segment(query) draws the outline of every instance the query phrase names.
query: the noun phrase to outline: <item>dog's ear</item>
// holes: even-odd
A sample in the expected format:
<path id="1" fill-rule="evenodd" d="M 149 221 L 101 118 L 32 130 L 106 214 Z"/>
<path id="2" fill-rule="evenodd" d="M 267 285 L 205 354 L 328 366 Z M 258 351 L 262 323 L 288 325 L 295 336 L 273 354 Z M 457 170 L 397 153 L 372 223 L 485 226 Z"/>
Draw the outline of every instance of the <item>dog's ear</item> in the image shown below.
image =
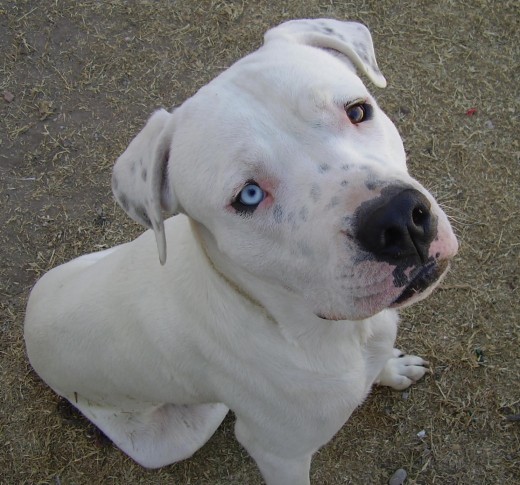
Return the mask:
<path id="1" fill-rule="evenodd" d="M 385 87 L 387 83 L 377 65 L 371 35 L 367 27 L 357 22 L 344 22 L 332 19 L 306 19 L 304 20 L 295 20 L 286 22 L 266 32 L 264 39 L 265 43 L 278 41 L 295 42 L 333 51 L 341 56 L 345 56 L 373 82 L 377 87 Z"/>
<path id="2" fill-rule="evenodd" d="M 163 211 L 169 215 L 175 214 L 179 209 L 175 194 L 169 184 L 168 173 L 170 147 L 174 130 L 174 115 L 162 109 L 155 112 L 141 131 L 131 142 L 126 150 L 118 159 L 113 169 L 112 182 L 112 189 L 117 201 L 131 218 L 149 228 L 153 228 L 157 243 L 160 261 L 163 265 L 166 260 L 166 246 Z"/>

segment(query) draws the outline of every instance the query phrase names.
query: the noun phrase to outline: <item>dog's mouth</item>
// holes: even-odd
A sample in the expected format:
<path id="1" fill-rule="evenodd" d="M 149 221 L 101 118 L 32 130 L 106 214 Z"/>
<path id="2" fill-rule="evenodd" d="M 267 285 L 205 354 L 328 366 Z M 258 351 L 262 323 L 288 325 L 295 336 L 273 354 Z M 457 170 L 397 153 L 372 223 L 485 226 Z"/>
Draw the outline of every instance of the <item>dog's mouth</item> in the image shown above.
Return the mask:
<path id="1" fill-rule="evenodd" d="M 446 273 L 449 267 L 449 260 L 443 260 L 440 261 L 432 259 L 421 267 L 412 272 L 402 290 L 398 297 L 393 300 L 390 304 L 386 303 L 379 307 L 375 310 L 364 313 L 362 317 L 348 317 L 344 315 L 331 313 L 314 313 L 317 317 L 325 321 L 356 320 L 368 317 L 377 313 L 385 308 L 390 308 L 395 309 L 406 306 L 427 297 L 437 285 Z M 399 279 L 406 278 L 401 269 Z"/>
<path id="2" fill-rule="evenodd" d="M 447 260 L 438 261 L 434 260 L 429 262 L 421 268 L 419 272 L 414 276 L 401 293 L 391 304 L 390 308 L 396 308 L 411 300 L 416 296 L 422 293 L 440 280 L 440 279 L 447 271 L 449 264 Z"/>

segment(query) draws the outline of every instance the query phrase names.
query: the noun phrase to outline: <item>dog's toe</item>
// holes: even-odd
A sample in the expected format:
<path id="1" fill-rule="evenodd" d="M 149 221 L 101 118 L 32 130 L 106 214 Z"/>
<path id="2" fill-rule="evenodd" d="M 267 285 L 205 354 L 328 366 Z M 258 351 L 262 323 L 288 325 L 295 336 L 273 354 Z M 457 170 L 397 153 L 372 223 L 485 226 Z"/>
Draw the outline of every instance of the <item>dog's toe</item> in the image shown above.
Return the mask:
<path id="1" fill-rule="evenodd" d="M 376 382 L 381 385 L 389 386 L 397 390 L 404 390 L 412 384 L 422 378 L 427 371 L 428 366 L 428 362 L 420 357 L 412 355 L 406 355 L 397 349 L 394 349 L 394 357 L 390 358 L 379 375 Z"/>

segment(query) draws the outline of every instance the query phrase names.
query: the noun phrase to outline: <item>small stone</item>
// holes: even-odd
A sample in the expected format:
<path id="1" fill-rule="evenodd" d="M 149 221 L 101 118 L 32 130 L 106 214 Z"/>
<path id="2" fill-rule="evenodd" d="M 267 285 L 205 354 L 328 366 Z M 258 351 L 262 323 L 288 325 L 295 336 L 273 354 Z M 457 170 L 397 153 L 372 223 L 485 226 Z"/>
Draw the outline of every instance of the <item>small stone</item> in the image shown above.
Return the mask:
<path id="1" fill-rule="evenodd" d="M 8 103 L 10 103 L 15 99 L 15 95 L 12 92 L 8 91 L 4 91 L 3 96 L 4 100 Z"/>
<path id="2" fill-rule="evenodd" d="M 492 121 L 491 120 L 487 120 L 484 124 L 487 129 L 494 129 L 495 127 Z"/>
<path id="3" fill-rule="evenodd" d="M 396 470 L 394 474 L 392 476 L 389 481 L 389 485 L 403 485 L 407 477 L 407 473 L 404 469 L 400 468 L 401 469 Z"/>
<path id="4" fill-rule="evenodd" d="M 417 438 L 418 436 L 421 440 L 422 439 L 426 437 L 426 431 L 424 430 L 422 430 L 417 433 Z"/>

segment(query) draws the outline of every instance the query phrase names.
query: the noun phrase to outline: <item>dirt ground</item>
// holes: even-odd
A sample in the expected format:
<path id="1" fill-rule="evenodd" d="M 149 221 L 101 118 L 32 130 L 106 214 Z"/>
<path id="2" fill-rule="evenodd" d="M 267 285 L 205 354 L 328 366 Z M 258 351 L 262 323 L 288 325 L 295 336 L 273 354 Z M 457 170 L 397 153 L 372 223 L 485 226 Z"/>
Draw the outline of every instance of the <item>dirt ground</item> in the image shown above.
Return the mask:
<path id="1" fill-rule="evenodd" d="M 125 1 L 0 0 L 0 112 L 0 272 L 1 313 L 0 330 L 0 484 L 261 484 L 255 465 L 232 436 L 233 416 L 229 416 L 211 440 L 191 459 L 153 472 L 142 469 L 98 434 L 92 426 L 62 403 L 32 371 L 25 356 L 22 329 L 26 299 L 31 286 L 43 272 L 75 256 L 129 240 L 142 231 L 115 205 L 110 188 L 111 166 L 156 107 L 176 105 L 240 57 L 260 45 L 264 30 L 289 18 L 324 17 L 361 20 L 373 33 L 379 64 L 390 84 L 386 90 L 371 88 L 404 137 L 411 172 L 437 196 L 450 215 L 462 246 L 449 276 L 432 298 L 404 312 L 398 345 L 431 360 L 432 373 L 404 394 L 377 388 L 334 439 L 316 455 L 311 471 L 314 484 L 385 484 L 397 468 L 405 468 L 409 484 L 520 484 L 519 428 L 520 400 L 519 316 L 520 180 L 518 128 L 519 106 L 519 3 L 505 0 L 428 1 L 233 1 L 229 0 Z"/>

